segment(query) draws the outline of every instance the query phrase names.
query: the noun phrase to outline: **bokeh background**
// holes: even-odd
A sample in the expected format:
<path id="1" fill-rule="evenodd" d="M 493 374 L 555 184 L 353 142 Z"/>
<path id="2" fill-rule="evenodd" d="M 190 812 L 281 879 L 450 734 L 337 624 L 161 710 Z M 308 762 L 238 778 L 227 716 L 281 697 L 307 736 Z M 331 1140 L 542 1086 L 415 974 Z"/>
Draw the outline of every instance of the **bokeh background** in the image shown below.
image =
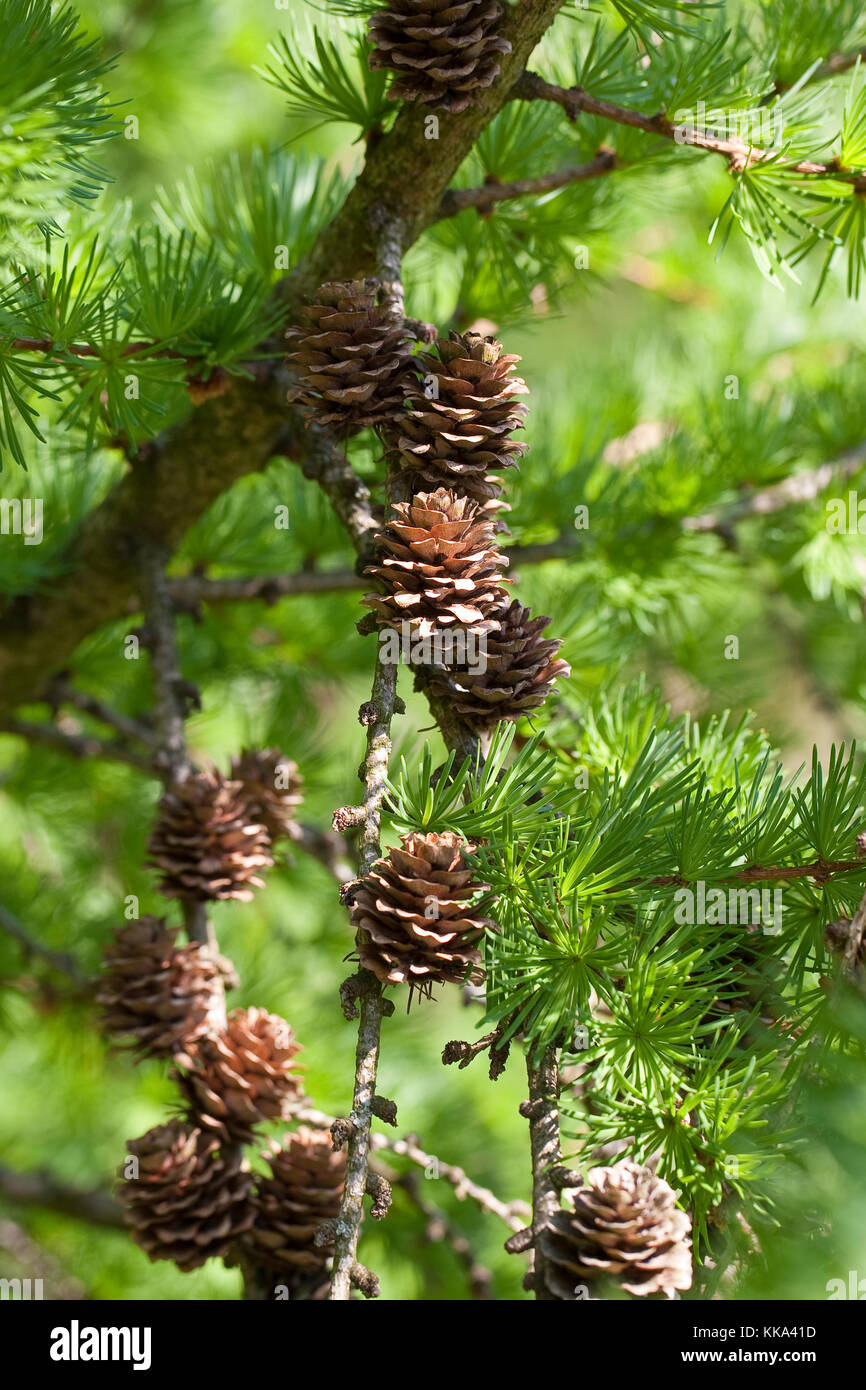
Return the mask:
<path id="1" fill-rule="evenodd" d="M 670 151 L 650 164 L 578 189 L 544 208 L 558 256 L 553 277 L 498 280 L 489 253 L 516 228 L 469 214 L 423 238 L 406 263 L 409 312 L 446 326 L 484 321 L 520 354 L 530 391 L 529 455 L 509 486 L 512 535 L 527 544 L 573 535 L 574 506 L 589 503 L 592 525 L 570 557 L 520 571 L 518 594 L 536 611 L 547 613 L 575 673 L 563 686 L 557 716 L 575 720 L 600 689 L 645 674 L 678 712 L 752 711 L 790 767 L 864 733 L 863 536 L 827 536 L 824 498 L 736 528 L 736 539 L 683 533 L 680 517 L 724 506 L 740 491 L 834 459 L 863 445 L 864 341 L 862 306 L 847 299 L 841 271 L 815 304 L 816 265 L 781 289 L 761 276 L 746 245 L 734 236 L 720 258 L 707 233 L 729 190 L 723 166 Z M 216 168 L 242 181 L 259 149 L 278 168 L 313 155 L 326 160 L 320 178 L 352 173 L 362 156 L 352 128 L 286 115 L 284 95 L 256 74 L 281 33 L 300 60 L 311 45 L 312 24 L 339 38 L 345 23 L 291 0 L 79 0 L 83 23 L 116 60 L 107 86 L 138 123 L 138 139 L 117 139 L 103 154 L 112 177 L 101 206 L 125 226 L 208 222 L 201 193 Z M 363 738 L 354 713 L 368 695 L 373 642 L 356 634 L 357 595 L 335 594 L 217 608 L 179 622 L 185 674 L 201 688 L 204 709 L 189 722 L 191 752 L 224 767 L 240 745 L 281 745 L 306 778 L 305 820 L 326 828 L 335 806 L 355 799 Z M 163 908 L 143 859 L 158 786 L 123 767 L 67 759 L 4 735 L 0 740 L 0 901 L 49 947 L 71 953 L 89 975 L 128 895 L 138 895 L 142 913 Z M 85 999 L 0 932 L 0 1162 L 16 1172 L 45 1168 L 68 1184 L 109 1189 L 128 1138 L 161 1121 L 176 1095 L 161 1066 L 110 1053 Z M 307 1091 L 322 1109 L 340 1114 L 349 1102 L 355 1037 L 336 999 L 352 940 L 331 879 L 317 862 L 299 854 L 275 869 L 252 905 L 218 904 L 213 915 L 221 945 L 241 974 L 235 1004 L 263 1006 L 287 1017 L 305 1047 Z M 528 1196 L 527 1126 L 517 1113 L 525 1080 L 516 1062 L 491 1086 L 482 1063 L 458 1073 L 438 1061 L 449 1038 L 471 1036 L 480 1014 L 455 990 L 385 1024 L 380 1091 L 398 1099 L 400 1128 L 507 1199 Z M 866 1270 L 866 1077 L 853 1065 L 815 1095 L 815 1142 L 778 1186 L 780 1228 L 765 1260 L 744 1269 L 733 1296 L 824 1298 L 826 1279 Z M 123 1234 L 0 1197 L 3 1273 L 42 1273 L 57 1291 L 98 1299 L 229 1299 L 239 1296 L 240 1275 L 214 1262 L 191 1275 L 148 1262 Z M 291 463 L 276 459 L 265 473 L 244 479 L 189 531 L 175 568 L 206 564 L 215 575 L 352 565 L 342 532 Z M 447 1247 L 424 1239 L 425 1219 L 399 1191 L 387 1224 L 366 1225 L 361 1258 L 379 1273 L 386 1299 L 466 1299 L 466 1275 Z M 107 449 L 86 457 L 55 438 L 50 455 L 35 451 L 23 493 L 54 498 L 72 526 L 120 474 L 120 457 Z M 77 683 L 132 711 L 148 707 L 146 664 L 121 661 L 122 623 L 91 637 L 74 663 Z M 503 1298 L 519 1298 L 523 1262 L 503 1254 L 505 1229 L 432 1179 L 423 1191 L 463 1228 Z M 25 552 L 0 549 L 0 587 L 21 587 L 22 565 L 50 571 L 61 536 Z M 414 758 L 429 733 L 429 713 L 400 674 L 409 713 L 395 725 L 398 752 Z M 552 113 L 543 113 L 536 147 L 506 148 L 504 178 L 549 167 Z M 374 477 L 378 462 L 363 439 L 353 448 L 356 464 Z M 273 508 L 289 506 L 291 530 L 273 531 Z M 725 660 L 725 636 L 738 635 L 739 661 Z"/>

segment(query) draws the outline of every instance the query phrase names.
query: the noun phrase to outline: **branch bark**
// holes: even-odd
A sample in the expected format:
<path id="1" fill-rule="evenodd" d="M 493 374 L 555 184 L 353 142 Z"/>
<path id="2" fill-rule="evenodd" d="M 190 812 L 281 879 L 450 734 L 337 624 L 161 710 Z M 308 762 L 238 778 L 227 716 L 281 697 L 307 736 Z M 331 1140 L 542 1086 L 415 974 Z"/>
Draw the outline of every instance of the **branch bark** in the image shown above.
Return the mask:
<path id="1" fill-rule="evenodd" d="M 360 967 L 352 982 L 351 995 L 357 1003 L 359 1021 L 350 1134 L 348 1139 L 346 1179 L 336 1231 L 330 1300 L 347 1301 L 350 1296 L 366 1190 L 382 1020 L 394 1007 L 384 999 L 380 981 L 370 972 Z M 367 726 L 367 749 L 365 763 L 364 823 L 361 833 L 360 858 L 361 875 L 366 874 L 380 854 L 381 807 L 391 747 L 390 727 L 396 704 L 397 665 L 383 662 L 378 645 L 370 702 L 361 708 L 360 717 Z"/>
<path id="2" fill-rule="evenodd" d="M 544 1257 L 539 1247 L 538 1237 L 560 1206 L 559 1191 L 551 1172 L 561 1161 L 558 1103 L 560 1086 L 557 1049 L 552 1043 L 537 1064 L 527 1057 L 527 1072 L 530 1099 L 521 1106 L 521 1113 L 529 1120 L 533 1178 L 532 1231 L 534 1246 L 531 1280 L 537 1301 L 554 1301 L 553 1295 L 548 1291 L 544 1279 Z"/>
<path id="3" fill-rule="evenodd" d="M 648 115 L 594 96 L 580 87 L 562 88 L 548 82 L 537 74 L 526 71 L 516 82 L 511 94 L 515 98 L 527 100 L 537 99 L 554 102 L 564 109 L 572 121 L 582 112 L 690 147 L 725 157 L 732 172 L 741 172 L 757 164 L 776 158 L 776 152 L 755 146 L 742 139 L 715 136 L 704 130 L 674 123 L 663 113 Z M 780 161 L 785 170 L 805 178 L 832 178 L 850 184 L 857 193 L 866 192 L 866 174 L 844 168 L 837 158 L 829 161 L 800 160 L 796 161 Z"/>

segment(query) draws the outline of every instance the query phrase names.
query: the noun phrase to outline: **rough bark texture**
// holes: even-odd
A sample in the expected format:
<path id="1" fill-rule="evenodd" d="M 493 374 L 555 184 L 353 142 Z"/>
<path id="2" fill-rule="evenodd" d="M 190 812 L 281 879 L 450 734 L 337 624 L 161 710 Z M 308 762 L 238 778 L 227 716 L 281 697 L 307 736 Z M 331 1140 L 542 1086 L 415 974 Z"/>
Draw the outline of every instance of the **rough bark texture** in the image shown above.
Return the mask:
<path id="1" fill-rule="evenodd" d="M 551 1044 L 537 1064 L 527 1057 L 527 1071 L 529 1086 L 529 1099 L 520 1110 L 529 1121 L 533 1178 L 533 1213 L 532 1230 L 534 1241 L 560 1207 L 560 1194 L 552 1174 L 561 1157 L 558 1108 L 559 1080 L 557 1049 Z M 544 1257 L 536 1243 L 532 1282 L 538 1301 L 554 1301 L 544 1282 Z"/>

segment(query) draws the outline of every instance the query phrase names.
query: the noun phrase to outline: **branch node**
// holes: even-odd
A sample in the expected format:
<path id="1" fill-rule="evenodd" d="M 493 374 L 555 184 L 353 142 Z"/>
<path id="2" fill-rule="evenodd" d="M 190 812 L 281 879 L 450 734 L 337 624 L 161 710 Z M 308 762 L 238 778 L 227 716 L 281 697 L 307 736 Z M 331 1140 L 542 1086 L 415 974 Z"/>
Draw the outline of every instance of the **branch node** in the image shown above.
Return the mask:
<path id="1" fill-rule="evenodd" d="M 391 1185 L 383 1175 L 367 1170 L 365 1191 L 373 1200 L 370 1212 L 371 1217 L 376 1220 L 381 1220 L 387 1215 L 393 1199 Z"/>
<path id="2" fill-rule="evenodd" d="M 397 1106 L 395 1101 L 378 1095 L 374 1095 L 371 1105 L 372 1112 L 380 1121 L 396 1128 L 397 1122 Z"/>
<path id="3" fill-rule="evenodd" d="M 337 1224 L 334 1219 L 326 1219 L 319 1224 L 314 1234 L 313 1243 L 316 1248 L 324 1248 L 333 1246 L 336 1235 L 336 1228 Z"/>
<path id="4" fill-rule="evenodd" d="M 380 1296 L 380 1284 L 377 1276 L 364 1266 L 356 1261 L 351 1268 L 349 1276 L 350 1282 L 353 1287 L 359 1290 L 365 1299 L 372 1299 Z"/>
<path id="5" fill-rule="evenodd" d="M 348 1117 L 337 1117 L 330 1126 L 333 1150 L 339 1152 L 346 1145 L 356 1132 L 356 1127 L 354 1121 Z"/>
<path id="6" fill-rule="evenodd" d="M 352 805 L 350 806 L 342 806 L 335 810 L 332 820 L 332 829 L 337 833 L 341 834 L 364 823 L 366 816 L 366 808 L 362 805 Z"/>
<path id="7" fill-rule="evenodd" d="M 504 1243 L 504 1247 L 507 1252 L 511 1254 L 521 1254 L 533 1247 L 535 1237 L 532 1228 L 528 1227 L 518 1231 L 514 1234 Z"/>
<path id="8" fill-rule="evenodd" d="M 371 701 L 366 701 L 360 707 L 358 713 L 358 719 L 360 724 L 364 727 L 369 727 L 377 723 L 380 717 L 379 712 L 375 704 Z"/>

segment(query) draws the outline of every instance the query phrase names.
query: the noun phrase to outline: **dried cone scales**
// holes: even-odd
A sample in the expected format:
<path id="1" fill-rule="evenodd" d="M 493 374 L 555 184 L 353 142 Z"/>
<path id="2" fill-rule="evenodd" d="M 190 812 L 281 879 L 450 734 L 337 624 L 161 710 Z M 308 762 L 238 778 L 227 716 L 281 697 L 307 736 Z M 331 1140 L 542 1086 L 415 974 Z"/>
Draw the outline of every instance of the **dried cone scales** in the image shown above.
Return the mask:
<path id="1" fill-rule="evenodd" d="M 242 750 L 241 754 L 231 761 L 231 778 L 241 783 L 256 817 L 264 826 L 272 842 L 292 835 L 296 820 L 296 813 L 302 802 L 303 779 L 296 764 L 286 759 L 278 748 L 260 751 Z"/>
<path id="2" fill-rule="evenodd" d="M 124 1210 L 124 1218 L 134 1240 L 152 1260 L 171 1259 L 185 1272 L 201 1266 L 209 1258 L 223 1256 L 253 1222 L 253 1210 L 249 1202 L 252 1177 L 241 1155 L 234 1149 L 221 1150 L 217 1139 L 182 1121 L 176 1120 L 156 1127 L 126 1145 L 137 1166 L 137 1175 L 129 1176 L 130 1159 L 124 1166 L 119 1194 Z"/>
<path id="3" fill-rule="evenodd" d="M 177 929 L 169 929 L 164 919 L 148 916 L 115 929 L 104 956 L 104 975 L 95 998 L 101 1007 L 103 1028 L 108 1033 L 133 1042 L 138 1052 L 162 1058 L 181 1053 L 208 1029 L 219 1026 L 223 996 L 222 982 L 216 961 L 196 943 L 176 945 Z"/>
<path id="4" fill-rule="evenodd" d="M 302 1050 L 285 1020 L 262 1009 L 250 1008 L 230 1011 L 223 1032 L 201 1038 L 191 1050 L 192 1067 L 177 1077 L 195 1120 L 203 1126 L 239 1143 L 251 1143 L 254 1137 L 253 1125 L 275 1120 L 287 1120 L 303 1093 L 293 1058 Z"/>
<path id="5" fill-rule="evenodd" d="M 388 310 L 378 304 L 379 281 L 371 279 L 347 282 L 337 281 L 321 286 L 315 302 L 301 309 L 306 326 L 289 329 L 286 335 L 290 345 L 287 364 L 299 374 L 299 383 L 289 391 L 289 401 L 311 412 L 319 423 L 330 425 L 339 435 L 347 436 L 364 428 L 380 426 L 401 410 L 402 382 L 410 361 L 410 347 L 403 324 L 395 322 Z"/>
<path id="6" fill-rule="evenodd" d="M 541 706 L 548 697 L 556 678 L 570 673 L 571 668 L 565 660 L 555 657 L 562 641 L 555 639 L 545 639 L 542 634 L 550 619 L 544 616 L 535 618 L 515 600 L 497 614 L 498 622 L 485 636 L 484 669 L 435 673 L 430 682 L 431 694 L 447 698 L 466 725 L 479 729 L 504 720 L 516 720 Z"/>
<path id="7" fill-rule="evenodd" d="M 291 1295 L 317 1299 L 326 1297 L 328 1290 L 327 1267 L 333 1249 L 332 1245 L 315 1245 L 316 1232 L 323 1221 L 337 1219 L 347 1169 L 345 1151 L 334 1152 L 330 1131 L 315 1131 L 302 1126 L 265 1155 L 270 1168 L 270 1175 L 259 1180 L 251 1198 L 255 1220 L 243 1242 L 256 1263 L 280 1273 L 281 1282 L 287 1283 Z"/>
<path id="8" fill-rule="evenodd" d="M 406 387 L 407 411 L 384 433 L 390 466 L 401 468 L 430 486 L 451 486 L 488 505 L 501 492 L 501 482 L 495 472 L 514 466 L 528 447 L 508 437 L 522 425 L 528 409 L 514 397 L 529 393 L 524 381 L 512 373 L 519 356 L 502 353 L 501 343 L 470 330 L 464 334 L 452 333 L 448 340 L 437 343 L 437 354 L 420 354 L 415 360 L 424 379 L 409 378 Z"/>
<path id="9" fill-rule="evenodd" d="M 388 588 L 386 595 L 368 594 L 362 601 L 389 625 L 398 628 L 407 621 L 413 634 L 424 637 L 451 626 L 481 635 L 494 625 L 493 613 L 503 603 L 506 561 L 496 548 L 493 522 L 477 504 L 442 487 L 432 492 L 416 494 L 410 502 L 393 504 L 393 516 L 377 539 L 384 559 L 364 572 L 377 576 Z"/>
<path id="10" fill-rule="evenodd" d="M 267 829 L 257 820 L 241 782 L 223 779 L 216 771 L 202 771 L 171 787 L 159 803 L 157 822 L 149 842 L 149 862 L 161 871 L 160 891 L 167 896 L 198 901 L 232 899 L 248 901 L 253 897 L 252 888 L 264 886 L 258 871 L 273 864 Z"/>
<path id="11" fill-rule="evenodd" d="M 576 1300 L 578 1286 L 613 1280 L 627 1293 L 638 1296 L 663 1294 L 671 1299 L 677 1290 L 687 1290 L 693 1282 L 689 1216 L 676 1207 L 676 1194 L 664 1180 L 629 1159 L 609 1167 L 590 1169 L 586 1185 L 570 1194 L 573 1208 L 556 1213 L 539 1238 L 545 1265 L 545 1279 L 550 1292 L 560 1300 Z"/>
<path id="12" fill-rule="evenodd" d="M 389 96 L 394 99 L 417 101 L 453 112 L 464 111 L 491 84 L 500 72 L 499 56 L 511 52 L 511 44 L 495 32 L 504 7 L 496 0 L 401 0 L 395 0 L 369 19 L 370 40 L 374 47 L 369 59 L 370 68 L 386 68 L 398 73 L 398 80 L 390 87 Z"/>
<path id="13" fill-rule="evenodd" d="M 428 997 L 433 983 L 462 983 L 466 978 L 479 982 L 481 953 L 475 946 L 486 927 L 494 925 L 467 903 L 486 885 L 474 881 L 472 867 L 466 863 L 461 853 L 474 849 L 454 833 L 405 835 L 400 848 L 392 848 L 386 857 L 377 860 L 355 890 L 350 910 L 351 920 L 359 932 L 358 952 L 361 965 L 373 972 L 384 984 L 406 983 Z"/>

